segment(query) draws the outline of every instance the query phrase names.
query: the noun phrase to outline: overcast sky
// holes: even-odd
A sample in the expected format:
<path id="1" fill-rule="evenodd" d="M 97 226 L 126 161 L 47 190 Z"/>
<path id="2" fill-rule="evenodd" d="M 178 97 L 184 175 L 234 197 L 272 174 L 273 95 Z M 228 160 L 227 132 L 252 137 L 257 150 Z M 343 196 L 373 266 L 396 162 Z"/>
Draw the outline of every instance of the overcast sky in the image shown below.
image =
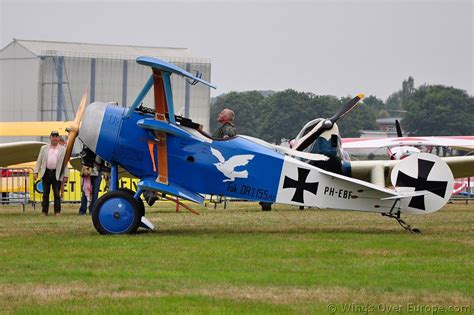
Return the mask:
<path id="1" fill-rule="evenodd" d="M 474 0 L 418 1 L 225 1 L 85 1 L 0 0 L 0 44 L 2 48 L 14 38 L 24 39 L 155 46 L 187 47 L 194 56 L 210 58 L 212 63 L 212 80 L 218 87 L 212 96 L 231 91 L 256 90 L 280 90 L 291 88 L 301 91 L 340 96 L 354 95 L 361 92 L 384 98 L 401 87 L 401 82 L 410 75 L 414 77 L 416 86 L 424 83 L 449 85 L 466 90 L 472 95 L 474 70 L 473 61 L 474 43 L 473 28 Z"/>

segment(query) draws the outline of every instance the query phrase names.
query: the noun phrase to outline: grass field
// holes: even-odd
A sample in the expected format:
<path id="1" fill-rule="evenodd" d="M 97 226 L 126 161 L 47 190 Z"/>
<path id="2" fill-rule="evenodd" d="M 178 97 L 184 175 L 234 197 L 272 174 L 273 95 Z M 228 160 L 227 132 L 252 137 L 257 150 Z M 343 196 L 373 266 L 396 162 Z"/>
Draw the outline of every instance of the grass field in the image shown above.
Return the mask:
<path id="1" fill-rule="evenodd" d="M 147 217 L 157 225 L 157 231 L 121 236 L 101 236 L 96 233 L 89 216 L 76 216 L 77 205 L 65 205 L 61 216 L 43 217 L 29 206 L 23 213 L 20 206 L 0 206 L 0 313 L 62 313 L 66 312 L 115 314 L 122 313 L 217 313 L 221 314 L 250 313 L 266 314 L 271 313 L 338 313 L 399 313 L 454 314 L 474 312 L 474 204 L 450 204 L 437 213 L 425 216 L 407 216 L 408 222 L 423 231 L 418 235 L 407 233 L 393 220 L 373 214 L 310 209 L 301 211 L 296 208 L 278 205 L 274 211 L 262 213 L 256 203 L 231 203 L 226 210 L 200 207 L 193 207 L 202 214 L 198 217 L 187 212 L 175 213 L 172 204 L 166 203 L 147 209 Z"/>

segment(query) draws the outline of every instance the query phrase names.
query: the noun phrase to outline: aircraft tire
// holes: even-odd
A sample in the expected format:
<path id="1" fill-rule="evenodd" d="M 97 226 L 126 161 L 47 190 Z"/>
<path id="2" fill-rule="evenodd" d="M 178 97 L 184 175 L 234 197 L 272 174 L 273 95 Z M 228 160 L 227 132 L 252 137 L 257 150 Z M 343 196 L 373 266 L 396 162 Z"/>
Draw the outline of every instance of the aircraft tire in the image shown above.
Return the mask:
<path id="1" fill-rule="evenodd" d="M 270 211 L 272 210 L 271 207 L 273 203 L 263 202 L 259 202 L 262 211 Z"/>
<path id="2" fill-rule="evenodd" d="M 95 229 L 101 234 L 128 234 L 135 233 L 139 226 L 141 218 L 141 214 L 137 200 L 127 192 L 118 190 L 106 193 L 95 203 L 92 215 L 92 219 Z"/>
<path id="3" fill-rule="evenodd" d="M 138 200 L 134 198 L 136 200 L 140 210 L 141 216 L 145 216 L 145 207 L 142 199 L 140 197 Z M 132 190 L 128 188 L 118 188 L 119 191 L 123 191 L 129 194 L 133 197 L 135 194 L 136 193 Z"/>

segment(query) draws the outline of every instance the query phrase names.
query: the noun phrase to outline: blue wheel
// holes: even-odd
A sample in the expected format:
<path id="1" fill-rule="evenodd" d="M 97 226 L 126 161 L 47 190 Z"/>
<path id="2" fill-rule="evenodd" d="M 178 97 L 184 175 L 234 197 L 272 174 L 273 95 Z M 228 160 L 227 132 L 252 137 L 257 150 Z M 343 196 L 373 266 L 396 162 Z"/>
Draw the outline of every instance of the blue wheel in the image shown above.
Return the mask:
<path id="1" fill-rule="evenodd" d="M 144 204 L 142 199 L 140 197 L 138 200 L 134 198 L 136 201 L 138 205 L 139 211 L 140 209 L 141 216 L 145 216 L 145 209 Z M 134 197 L 135 193 L 136 192 L 132 190 L 127 188 L 119 188 L 116 190 L 123 191 L 129 194 L 133 197 Z"/>
<path id="2" fill-rule="evenodd" d="M 92 213 L 92 219 L 95 229 L 101 234 L 124 234 L 136 232 L 140 223 L 141 215 L 137 201 L 129 193 L 122 191 L 113 191 L 105 194 L 97 200 Z"/>

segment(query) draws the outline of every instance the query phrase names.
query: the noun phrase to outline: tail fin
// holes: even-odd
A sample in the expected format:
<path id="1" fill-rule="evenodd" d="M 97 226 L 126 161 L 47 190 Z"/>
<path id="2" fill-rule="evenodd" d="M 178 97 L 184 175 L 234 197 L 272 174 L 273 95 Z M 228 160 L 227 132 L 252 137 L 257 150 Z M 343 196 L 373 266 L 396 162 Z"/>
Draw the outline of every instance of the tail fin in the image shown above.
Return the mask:
<path id="1" fill-rule="evenodd" d="M 398 120 L 395 120 L 396 125 L 397 137 L 403 137 L 403 136 L 400 124 Z"/>
<path id="2" fill-rule="evenodd" d="M 391 178 L 392 184 L 400 195 L 407 197 L 401 199 L 400 207 L 403 212 L 420 214 L 435 212 L 444 206 L 448 201 L 451 196 L 454 185 L 454 179 L 451 171 L 447 164 L 440 158 L 434 155 L 426 153 L 415 154 L 401 161 L 392 169 Z"/>

